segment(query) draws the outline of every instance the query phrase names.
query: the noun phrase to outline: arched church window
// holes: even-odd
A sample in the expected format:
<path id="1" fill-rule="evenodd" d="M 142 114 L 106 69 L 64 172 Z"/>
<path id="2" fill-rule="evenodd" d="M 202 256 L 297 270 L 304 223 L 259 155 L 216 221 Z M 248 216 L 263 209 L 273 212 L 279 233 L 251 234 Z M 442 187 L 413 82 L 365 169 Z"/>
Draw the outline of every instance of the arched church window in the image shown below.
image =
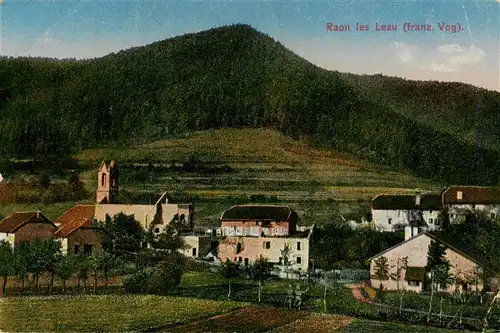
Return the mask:
<path id="1" fill-rule="evenodd" d="M 106 180 L 106 174 L 103 173 L 101 177 L 101 186 L 105 186 Z"/>

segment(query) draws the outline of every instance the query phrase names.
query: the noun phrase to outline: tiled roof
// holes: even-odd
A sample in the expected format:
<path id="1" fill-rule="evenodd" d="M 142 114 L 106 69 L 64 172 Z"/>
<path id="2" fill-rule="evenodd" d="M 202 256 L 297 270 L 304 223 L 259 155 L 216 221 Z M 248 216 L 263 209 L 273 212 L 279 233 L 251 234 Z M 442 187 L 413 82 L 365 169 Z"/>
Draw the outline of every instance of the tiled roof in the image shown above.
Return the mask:
<path id="1" fill-rule="evenodd" d="M 416 205 L 416 195 L 378 195 L 371 201 L 371 205 L 372 209 L 381 210 L 439 210 L 442 208 L 441 199 L 441 195 L 420 195 L 420 205 Z"/>
<path id="2" fill-rule="evenodd" d="M 442 198 L 444 204 L 500 204 L 500 187 L 490 187 L 468 186 L 451 186 L 443 192 Z M 457 192 L 462 191 L 462 199 L 457 199 Z"/>
<path id="3" fill-rule="evenodd" d="M 59 237 L 64 238 L 68 236 L 75 231 L 82 227 L 91 227 L 92 225 L 92 221 L 91 219 L 83 218 L 78 218 L 80 219 L 75 219 L 62 225 L 54 234 L 55 237 Z"/>
<path id="4" fill-rule="evenodd" d="M 286 206 L 262 205 L 238 205 L 232 207 L 228 210 L 223 213 L 220 220 L 255 220 L 278 221 L 290 221 L 298 218 L 297 213 L 290 208 Z"/>
<path id="5" fill-rule="evenodd" d="M 92 220 L 94 216 L 95 212 L 95 205 L 76 205 L 68 210 L 56 220 L 56 224 L 63 224 L 71 222 L 75 220 L 87 219 Z"/>
<path id="6" fill-rule="evenodd" d="M 39 212 L 33 211 L 31 212 L 20 212 L 14 213 L 1 221 L 0 222 L 0 232 L 5 233 L 14 233 L 21 227 L 25 224 L 31 222 L 44 222 L 53 224 L 49 219 Z"/>
<path id="7" fill-rule="evenodd" d="M 61 224 L 60 228 L 53 234 L 57 237 L 66 237 L 76 230 L 82 227 L 91 227 L 95 212 L 95 205 L 77 205 L 72 207 L 56 220 L 56 222 Z"/>

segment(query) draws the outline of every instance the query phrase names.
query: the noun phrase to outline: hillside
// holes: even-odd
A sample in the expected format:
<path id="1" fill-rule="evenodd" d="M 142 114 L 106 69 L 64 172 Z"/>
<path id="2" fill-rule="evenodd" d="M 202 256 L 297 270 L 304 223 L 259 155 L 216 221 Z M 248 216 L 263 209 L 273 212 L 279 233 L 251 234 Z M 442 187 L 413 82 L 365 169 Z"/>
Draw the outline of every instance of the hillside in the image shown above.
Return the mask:
<path id="1" fill-rule="evenodd" d="M 384 166 L 359 161 L 355 157 L 322 149 L 315 149 L 303 142 L 292 139 L 271 128 L 225 129 L 195 132 L 178 139 L 163 140 L 122 148 L 88 149 L 76 155 L 75 159 L 88 171 L 81 173 L 81 179 L 85 181 L 91 194 L 96 192 L 96 171 L 99 161 L 114 159 L 119 162 L 120 174 L 120 190 L 125 197 L 123 202 L 142 198 L 144 203 L 151 195 L 154 203 L 155 194 L 168 190 L 176 201 L 190 200 L 196 204 L 197 225 L 217 225 L 220 214 L 234 204 L 265 201 L 285 203 L 297 211 L 305 223 L 330 223 L 341 215 L 347 218 L 351 216 L 359 219 L 370 210 L 368 201 L 380 193 L 413 193 L 418 190 L 423 192 L 440 190 L 439 186 L 404 172 L 395 172 Z"/>
<path id="2" fill-rule="evenodd" d="M 233 25 L 178 37 L 123 51 L 93 60 L 82 61 L 22 58 L 0 60 L 0 75 L 4 80 L 1 87 L 11 98 L 0 101 L 0 136 L 3 156 L 46 158 L 52 156 L 64 156 L 85 148 L 125 145 L 175 137 L 191 131 L 232 127 L 254 127 L 271 126 L 294 138 L 306 138 L 312 145 L 349 153 L 360 159 L 384 164 L 395 169 L 409 169 L 417 175 L 446 183 L 469 183 L 498 184 L 499 148 L 494 145 L 498 129 L 492 126 L 482 132 L 482 146 L 477 152 L 471 138 L 470 105 L 480 100 L 483 107 L 482 119 L 489 124 L 498 123 L 499 94 L 467 85 L 406 81 L 402 84 L 391 78 L 357 77 L 321 69 L 294 54 L 270 37 L 244 25 Z M 439 107 L 440 116 L 428 116 Z"/>
<path id="3" fill-rule="evenodd" d="M 197 225 L 216 226 L 221 213 L 235 204 L 254 202 L 284 203 L 297 211 L 304 223 L 329 223 L 342 217 L 359 219 L 369 211 L 368 201 L 380 193 L 413 193 L 418 190 L 423 192 L 440 190 L 440 186 L 413 176 L 407 172 L 395 172 L 384 166 L 360 161 L 353 156 L 324 149 L 311 148 L 307 143 L 289 138 L 273 128 L 222 129 L 195 132 L 176 139 L 160 140 L 149 143 L 117 148 L 86 149 L 74 156 L 80 167 L 80 177 L 89 193 L 88 203 L 94 202 L 97 183 L 96 170 L 102 160 L 117 160 L 120 171 L 120 198 L 122 202 L 153 203 L 163 191 L 169 191 L 176 202 L 183 202 L 189 200 L 195 204 Z M 16 211 L 39 209 L 51 218 L 56 218 L 76 203 L 72 201 L 53 204 L 0 204 L 0 215 L 6 216 Z M 26 177 L 24 172 L 9 174 L 14 182 L 18 176 Z M 58 182 L 56 175 L 51 175 L 52 183 Z M 66 180 L 60 175 L 60 181 Z"/>

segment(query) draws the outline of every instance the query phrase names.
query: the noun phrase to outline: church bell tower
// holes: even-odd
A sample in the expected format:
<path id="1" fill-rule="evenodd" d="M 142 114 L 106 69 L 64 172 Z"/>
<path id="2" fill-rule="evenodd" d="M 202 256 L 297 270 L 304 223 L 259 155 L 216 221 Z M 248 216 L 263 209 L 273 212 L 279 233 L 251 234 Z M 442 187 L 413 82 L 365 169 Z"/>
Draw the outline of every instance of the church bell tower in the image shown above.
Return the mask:
<path id="1" fill-rule="evenodd" d="M 110 204 L 117 203 L 118 191 L 118 170 L 115 161 L 111 161 L 108 165 L 104 160 L 100 166 L 98 170 L 98 178 L 97 193 L 96 200 L 98 204 Z"/>

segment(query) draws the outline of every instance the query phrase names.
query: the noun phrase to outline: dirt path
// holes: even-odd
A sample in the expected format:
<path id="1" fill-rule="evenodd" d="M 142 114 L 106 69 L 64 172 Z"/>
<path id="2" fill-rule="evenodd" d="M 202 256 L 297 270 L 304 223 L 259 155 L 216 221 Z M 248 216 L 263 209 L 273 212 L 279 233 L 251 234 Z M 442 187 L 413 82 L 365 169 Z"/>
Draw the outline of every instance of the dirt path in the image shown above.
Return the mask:
<path id="1" fill-rule="evenodd" d="M 347 326 L 351 323 L 353 319 L 348 317 L 336 315 L 311 315 L 303 319 L 299 319 L 294 322 L 277 328 L 268 333 L 287 333 L 300 332 L 323 333 L 335 331 L 339 329 Z"/>
<path id="2" fill-rule="evenodd" d="M 363 303 L 372 303 L 372 301 L 368 299 L 367 299 L 363 296 L 362 289 L 364 286 L 364 284 L 348 284 L 344 287 L 350 288 L 354 297 L 359 301 Z"/>
<path id="3" fill-rule="evenodd" d="M 310 314 L 304 311 L 291 311 L 286 309 L 263 306 L 250 306 L 245 308 L 191 323 L 163 330 L 163 332 L 188 333 L 197 332 L 267 332 L 279 327 L 296 321 L 306 317 Z"/>

